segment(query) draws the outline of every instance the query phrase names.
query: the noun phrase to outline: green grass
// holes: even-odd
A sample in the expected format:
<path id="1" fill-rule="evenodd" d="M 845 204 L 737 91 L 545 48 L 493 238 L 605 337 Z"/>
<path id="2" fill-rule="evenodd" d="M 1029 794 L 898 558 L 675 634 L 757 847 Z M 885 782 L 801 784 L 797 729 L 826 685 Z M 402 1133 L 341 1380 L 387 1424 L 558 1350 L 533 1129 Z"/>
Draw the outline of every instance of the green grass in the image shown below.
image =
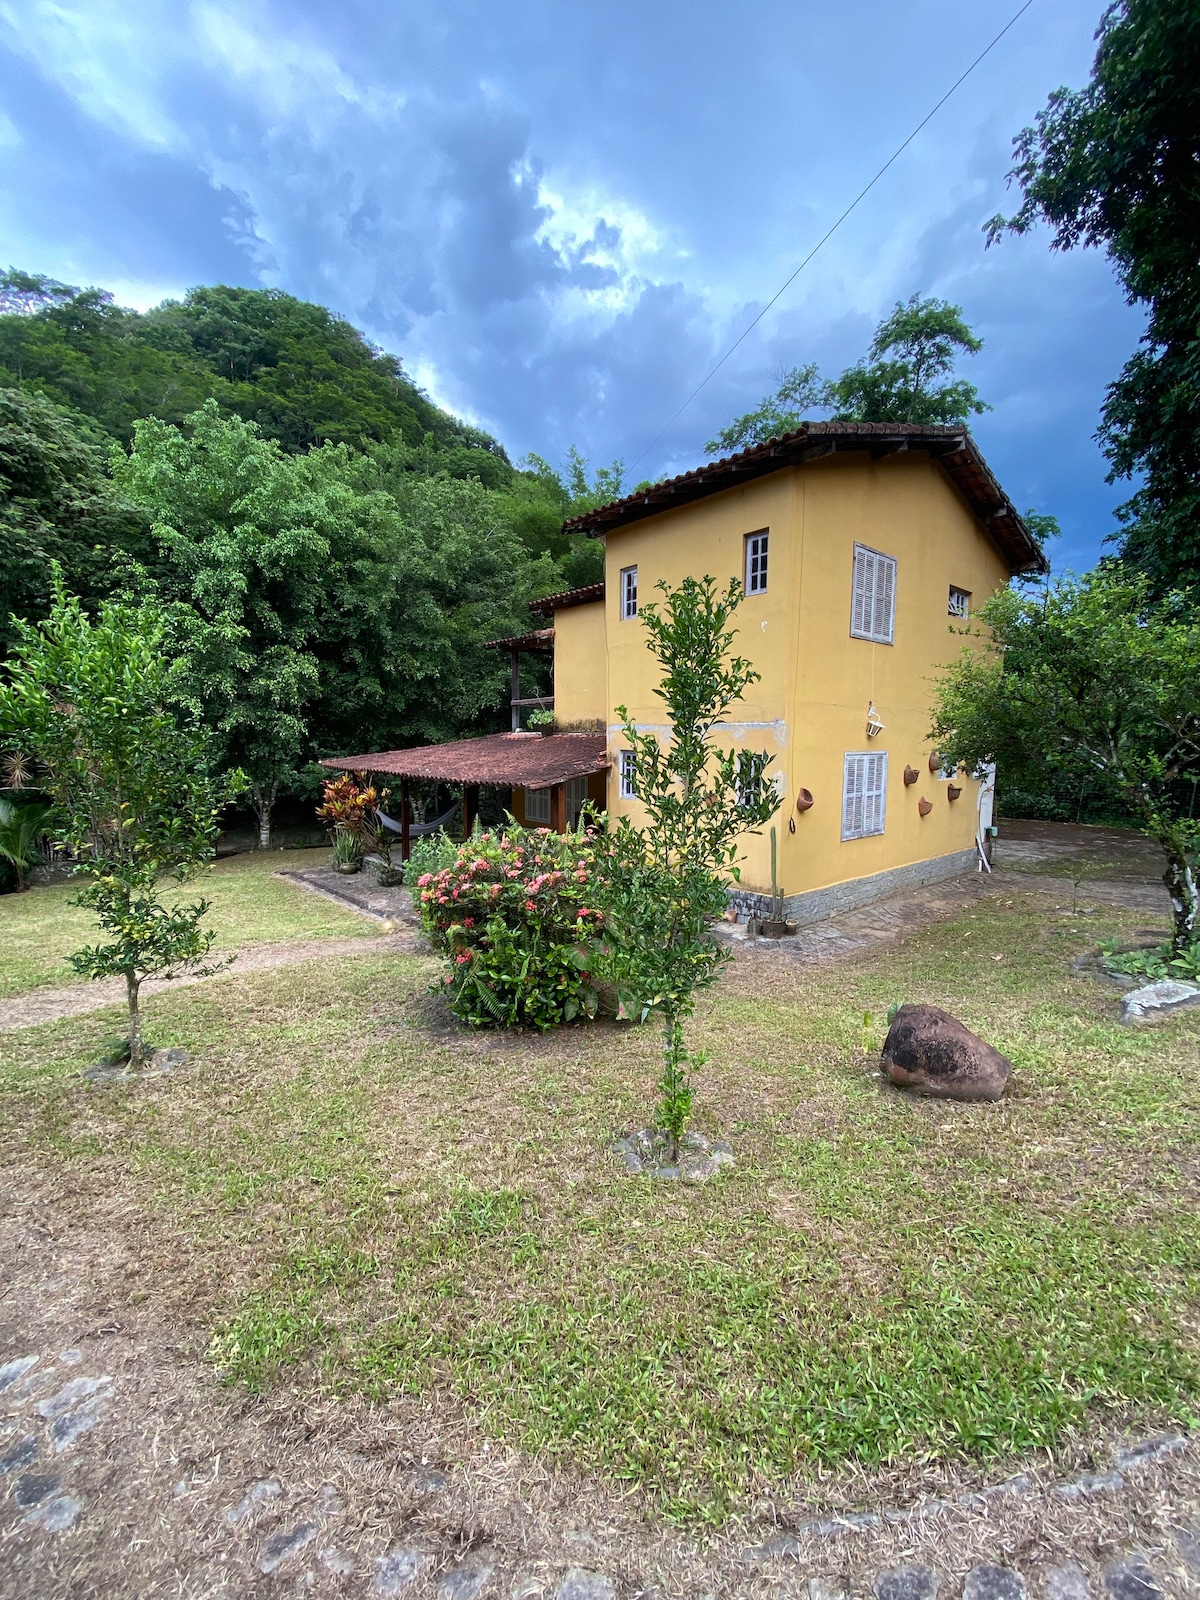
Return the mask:
<path id="1" fill-rule="evenodd" d="M 1006 906 L 990 900 L 891 949 L 820 971 L 738 965 L 702 1004 L 694 1033 L 710 1059 L 697 1085 L 698 1126 L 732 1136 L 738 1163 L 707 1188 L 629 1179 L 608 1149 L 614 1134 L 644 1122 L 657 1069 L 652 1034 L 603 1025 L 514 1040 L 459 1039 L 428 1008 L 434 963 L 391 955 L 309 966 L 301 987 L 290 973 L 249 974 L 154 998 L 151 1027 L 196 1055 L 183 1075 L 125 1089 L 86 1090 L 78 1076 L 112 1019 L 89 1017 L 0 1038 L 0 1133 L 54 1170 L 70 1168 L 72 1193 L 118 1191 L 160 1232 L 172 1267 L 146 1289 L 200 1323 L 227 1378 L 262 1390 L 278 1380 L 462 1407 L 492 1436 L 647 1489 L 674 1518 L 708 1522 L 792 1475 L 852 1462 L 1013 1459 L 1114 1420 L 1147 1427 L 1197 1421 L 1200 1257 L 1195 1152 L 1200 1135 L 1200 1016 L 1184 1014 L 1151 1031 L 1118 1027 L 1114 996 L 1069 969 L 1084 941 L 1128 930 L 1133 919 L 1106 912 L 1077 934 L 1031 895 Z M 862 1048 L 863 1012 L 873 1012 L 877 1048 L 889 1003 L 909 998 L 946 1005 L 1013 1057 L 1013 1091 L 1000 1104 L 967 1106 L 908 1099 L 876 1079 Z"/>
<path id="2" fill-rule="evenodd" d="M 217 862 L 211 871 L 178 893 L 182 899 L 208 898 L 212 906 L 208 924 L 217 931 L 217 948 L 231 950 L 255 943 L 373 933 L 377 924 L 274 875 L 283 870 L 301 870 L 326 863 L 329 850 L 302 850 L 239 855 Z M 0 896 L 0 1000 L 40 987 L 65 985 L 81 980 L 66 963 L 65 955 L 95 939 L 95 922 L 88 912 L 69 903 L 77 892 L 75 884 L 66 883 Z"/>

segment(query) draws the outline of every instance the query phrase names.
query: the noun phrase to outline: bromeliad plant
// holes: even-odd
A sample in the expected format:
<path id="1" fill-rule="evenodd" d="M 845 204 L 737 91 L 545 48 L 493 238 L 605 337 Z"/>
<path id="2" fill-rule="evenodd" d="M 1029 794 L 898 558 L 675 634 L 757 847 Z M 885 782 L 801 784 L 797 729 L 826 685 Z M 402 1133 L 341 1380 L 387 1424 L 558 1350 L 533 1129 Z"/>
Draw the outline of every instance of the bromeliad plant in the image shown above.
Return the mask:
<path id="1" fill-rule="evenodd" d="M 626 816 L 597 843 L 608 938 L 615 953 L 623 1009 L 627 1015 L 657 1013 L 664 1027 L 657 1121 L 675 1160 L 694 1097 L 688 1068 L 701 1067 L 705 1057 L 685 1049 L 683 1026 L 694 1010 L 696 992 L 712 983 L 727 955 L 707 931 L 725 909 L 727 886 L 738 879 L 739 837 L 767 824 L 780 804 L 776 788 L 765 776 L 772 758 L 765 753 L 718 748 L 712 734 L 759 674 L 746 659 L 730 654 L 736 631 L 728 625 L 743 595 L 736 579 L 723 591 L 710 576 L 686 579 L 674 592 L 659 583 L 665 601 L 645 604 L 638 613 L 663 674 L 656 692 L 667 707 L 672 739 L 665 749 L 655 734 L 639 732 L 625 707 L 618 707 L 626 747 L 632 752 L 632 783 L 647 822 L 638 827 Z"/>
<path id="2" fill-rule="evenodd" d="M 38 786 L 52 801 L 46 832 L 71 856 L 85 884 L 75 902 L 94 911 L 103 939 L 67 958 L 77 972 L 91 978 L 118 976 L 125 980 L 129 1018 L 128 1060 L 131 1072 L 146 1065 L 138 993 L 147 976 L 214 972 L 222 963 L 205 963 L 215 935 L 201 926 L 208 903 L 164 904 L 159 891 L 167 878 L 181 885 L 196 877 L 214 855 L 220 810 L 245 784 L 240 773 L 217 778 L 210 769 L 206 736 L 177 713 L 183 665 L 169 653 L 161 619 L 153 609 L 106 602 L 93 622 L 75 598 L 66 595 L 59 577 L 50 616 L 39 625 L 17 621 L 18 643 L 0 690 L 0 739 L 36 762 Z"/>
<path id="3" fill-rule="evenodd" d="M 565 835 L 528 831 L 513 825 L 504 836 L 486 831 L 461 845 L 453 864 L 418 878 L 421 925 L 450 960 L 450 972 L 441 980 L 454 1013 L 472 1026 L 509 1026 L 524 1023 L 542 1029 L 596 1013 L 598 990 L 592 973 L 601 954 L 598 938 L 605 919 L 595 905 L 595 837 L 590 830 Z"/>

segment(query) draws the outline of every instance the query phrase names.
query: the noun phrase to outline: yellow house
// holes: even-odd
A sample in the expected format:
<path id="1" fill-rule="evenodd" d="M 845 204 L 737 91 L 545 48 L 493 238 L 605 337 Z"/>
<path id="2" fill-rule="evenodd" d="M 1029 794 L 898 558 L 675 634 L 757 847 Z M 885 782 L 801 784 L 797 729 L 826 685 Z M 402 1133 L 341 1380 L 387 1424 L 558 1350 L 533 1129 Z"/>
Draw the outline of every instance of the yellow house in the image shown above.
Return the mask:
<path id="1" fill-rule="evenodd" d="M 537 602 L 534 609 L 553 619 L 555 723 L 561 732 L 603 734 L 608 760 L 606 806 L 611 815 L 638 814 L 614 707 L 625 704 L 638 728 L 669 736 L 655 692 L 657 669 L 636 612 L 662 582 L 673 588 L 688 574 L 743 581 L 736 647 L 762 674 L 721 734 L 725 744 L 769 751 L 782 802 L 777 818 L 779 875 L 789 917 L 805 922 L 973 869 L 990 815 L 991 781 L 944 771 L 928 739 L 932 679 L 963 643 L 954 631 L 1015 573 L 1046 570 L 1039 548 L 963 427 L 814 422 L 788 435 L 605 505 L 564 525 L 605 540 L 605 582 Z M 743 914 L 760 912 L 770 888 L 770 843 L 764 835 L 746 837 L 738 905 Z M 526 796 L 517 790 L 513 810 L 524 817 Z M 590 779 L 597 800 L 604 777 Z"/>

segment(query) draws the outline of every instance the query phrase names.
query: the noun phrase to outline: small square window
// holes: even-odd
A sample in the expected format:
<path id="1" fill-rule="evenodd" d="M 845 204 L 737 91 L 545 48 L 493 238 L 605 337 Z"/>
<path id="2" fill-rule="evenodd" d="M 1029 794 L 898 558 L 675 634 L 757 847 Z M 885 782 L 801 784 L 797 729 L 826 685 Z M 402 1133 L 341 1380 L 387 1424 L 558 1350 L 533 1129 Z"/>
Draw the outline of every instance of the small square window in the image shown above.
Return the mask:
<path id="1" fill-rule="evenodd" d="M 748 595 L 762 593 L 767 590 L 768 556 L 768 529 L 745 536 L 745 591 Z"/>
<path id="2" fill-rule="evenodd" d="M 636 565 L 620 569 L 620 616 L 623 621 L 637 617 L 638 589 L 638 569 Z"/>
<path id="3" fill-rule="evenodd" d="M 637 799 L 635 781 L 635 753 L 631 750 L 621 750 L 620 755 L 620 799 Z"/>
<path id="4" fill-rule="evenodd" d="M 971 592 L 952 585 L 949 589 L 948 602 L 948 615 L 955 618 L 962 619 L 969 619 Z"/>
<path id="5" fill-rule="evenodd" d="M 894 558 L 857 543 L 854 547 L 851 635 L 871 642 L 893 644 L 896 577 L 897 562 Z"/>
<path id="6" fill-rule="evenodd" d="M 524 810 L 526 824 L 543 824 L 549 826 L 551 819 L 551 792 L 549 788 L 534 789 L 526 788 L 524 792 Z"/>

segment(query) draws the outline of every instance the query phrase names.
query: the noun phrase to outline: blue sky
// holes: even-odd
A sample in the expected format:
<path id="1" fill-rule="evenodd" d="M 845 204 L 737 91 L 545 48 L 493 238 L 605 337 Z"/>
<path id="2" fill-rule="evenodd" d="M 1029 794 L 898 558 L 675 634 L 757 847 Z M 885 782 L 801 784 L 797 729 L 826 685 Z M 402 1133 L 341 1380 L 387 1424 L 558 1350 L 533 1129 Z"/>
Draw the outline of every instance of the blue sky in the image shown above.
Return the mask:
<path id="1" fill-rule="evenodd" d="M 1093 435 L 1104 388 L 1137 342 L 1142 317 L 1124 304 L 1106 260 L 1092 252 L 1053 256 L 1042 233 L 984 251 L 981 223 L 1005 204 L 1011 140 L 1056 86 L 1086 81 L 1101 0 L 1036 0 L 658 445 L 652 438 L 836 216 L 1016 9 L 1019 1 L 865 0 L 835 8 L 796 0 L 442 0 L 421 6 L 401 0 L 107 0 L 0 0 L 0 252 L 15 265 L 113 289 L 122 302 L 145 307 L 200 282 L 273 285 L 332 306 L 394 352 L 437 400 L 498 434 L 516 459 L 531 449 L 557 460 L 572 442 L 598 463 L 621 455 L 640 479 L 697 465 L 707 437 L 770 389 L 779 368 L 813 359 L 833 373 L 859 356 L 894 301 L 919 291 L 956 300 L 986 345 L 965 370 L 995 408 L 974 426 L 984 452 L 1017 504 L 1055 513 L 1066 529 L 1054 565 L 1081 568 L 1095 560 L 1125 488 L 1108 486 Z"/>

